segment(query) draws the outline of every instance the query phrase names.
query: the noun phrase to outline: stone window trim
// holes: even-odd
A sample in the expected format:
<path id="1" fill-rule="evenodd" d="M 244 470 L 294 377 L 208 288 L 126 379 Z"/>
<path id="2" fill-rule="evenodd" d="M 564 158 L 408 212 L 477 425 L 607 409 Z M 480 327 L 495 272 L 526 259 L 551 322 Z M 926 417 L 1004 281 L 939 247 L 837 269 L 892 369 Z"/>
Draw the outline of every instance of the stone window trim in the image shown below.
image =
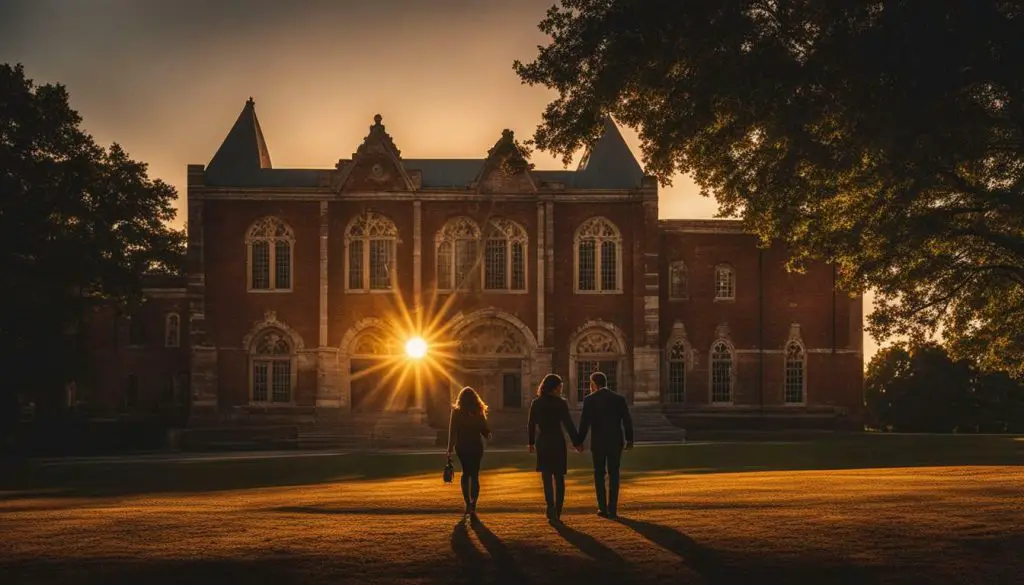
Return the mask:
<path id="1" fill-rule="evenodd" d="M 668 300 L 675 302 L 685 301 L 689 300 L 689 293 L 688 270 L 685 261 L 678 260 L 670 263 L 668 273 L 667 285 L 668 287 Z M 676 282 L 677 275 L 681 280 L 681 284 L 677 289 Z"/>
<path id="2" fill-rule="evenodd" d="M 275 327 L 267 327 L 257 334 L 248 348 L 248 384 L 249 406 L 290 407 L 295 405 L 295 391 L 297 384 L 297 355 L 295 343 L 290 339 L 290 335 L 285 331 Z M 287 366 L 288 386 L 288 400 L 274 400 L 274 388 L 275 374 L 279 365 Z M 259 401 L 255 395 L 256 388 L 255 367 L 258 363 L 267 363 L 266 398 Z"/>
<path id="3" fill-rule="evenodd" d="M 247 230 L 245 239 L 246 255 L 246 292 L 259 294 L 292 293 L 295 285 L 294 255 L 295 241 L 294 231 L 285 221 L 275 216 L 265 216 L 254 221 Z M 268 288 L 257 288 L 253 286 L 253 248 L 254 244 L 262 241 L 268 242 L 269 284 Z M 277 242 L 287 243 L 289 256 L 287 261 L 288 273 L 288 287 L 277 287 Z"/>
<path id="4" fill-rule="evenodd" d="M 736 298 L 736 275 L 734 267 L 728 263 L 719 263 L 714 268 L 714 276 L 713 287 L 714 293 L 714 302 L 735 302 Z"/>
<path id="5" fill-rule="evenodd" d="M 481 264 L 482 272 L 480 279 L 482 292 L 486 294 L 526 294 L 530 292 L 529 279 L 529 237 L 525 228 L 519 223 L 513 220 L 505 218 L 494 218 L 489 221 L 478 251 L 483 257 Z M 491 241 L 505 241 L 505 278 L 504 286 L 492 288 L 488 286 L 487 245 Z M 520 248 L 522 261 L 521 272 L 516 274 L 514 260 L 514 248 L 517 244 Z M 522 288 L 512 288 L 518 278 L 522 283 Z"/>
<path id="6" fill-rule="evenodd" d="M 482 288 L 482 232 L 479 226 L 471 217 L 461 215 L 450 218 L 435 235 L 435 278 L 437 291 L 447 293 L 459 291 L 476 291 Z M 472 244 L 473 264 L 467 268 L 461 264 L 458 252 L 460 243 Z M 461 268 L 465 270 L 462 281 L 455 283 Z"/>
<path id="7" fill-rule="evenodd" d="M 577 391 L 583 381 L 578 379 L 577 364 L 582 361 L 593 362 L 607 361 L 616 363 L 617 392 L 624 395 L 628 388 L 628 364 L 627 345 L 622 331 L 614 324 L 602 321 L 588 321 L 576 329 L 570 337 L 569 348 L 569 376 L 562 393 L 573 408 L 581 408 L 582 404 L 577 398 Z"/>
<path id="8" fill-rule="evenodd" d="M 397 227 L 393 221 L 388 217 L 373 211 L 366 211 L 352 218 L 345 230 L 343 269 L 344 291 L 350 294 L 394 294 L 398 286 L 397 256 L 398 246 L 401 242 Z M 388 272 L 388 285 L 384 287 L 376 287 L 372 281 L 372 273 L 371 242 L 388 242 L 390 257 L 390 265 L 385 268 Z M 350 281 L 351 257 L 350 246 L 355 241 L 362 242 L 361 287 L 353 288 Z"/>
<path id="9" fill-rule="evenodd" d="M 167 348 L 178 348 L 181 344 L 181 322 L 179 313 L 175 312 L 170 312 L 165 315 L 164 340 L 164 346 Z"/>
<path id="10" fill-rule="evenodd" d="M 686 380 L 687 374 L 692 368 L 692 361 L 690 357 L 690 345 L 685 337 L 677 335 L 669 339 L 665 351 L 665 371 L 664 369 L 666 391 L 662 401 L 673 404 L 682 404 L 686 402 L 687 385 Z M 672 400 L 674 393 L 673 383 L 672 366 L 677 363 L 682 365 L 681 389 L 677 400 Z"/>
<path id="11" fill-rule="evenodd" d="M 259 407 L 286 407 L 295 406 L 295 394 L 298 378 L 298 355 L 305 352 L 305 345 L 301 336 L 294 329 L 277 319 L 276 311 L 266 310 L 262 319 L 255 322 L 250 330 L 242 339 L 242 347 L 248 356 L 246 362 L 248 367 L 247 384 L 249 405 Z M 268 391 L 268 401 L 253 401 L 254 379 L 254 362 L 261 359 L 260 350 L 260 345 L 268 334 L 273 334 L 282 337 L 288 348 L 288 355 L 268 356 L 273 359 L 287 360 L 289 364 L 289 402 L 273 402 L 269 400 L 272 396 L 272 387 Z"/>
<path id="12" fill-rule="evenodd" d="M 582 222 L 574 233 L 573 244 L 573 285 L 575 294 L 623 294 L 623 267 L 622 258 L 623 239 L 619 228 L 610 220 L 601 216 L 594 216 Z M 584 289 L 580 287 L 581 268 L 580 263 L 580 247 L 584 240 L 594 241 L 594 289 Z M 607 289 L 603 287 L 602 278 L 602 246 L 605 242 L 615 245 L 615 286 Z"/>
<path id="13" fill-rule="evenodd" d="M 803 344 L 799 339 L 791 338 L 786 343 L 783 350 L 783 376 L 782 401 L 784 406 L 791 407 L 802 407 L 807 405 L 807 351 Z M 791 363 L 799 364 L 800 382 L 800 389 L 799 389 L 801 400 L 797 401 L 791 401 L 788 396 L 790 367 Z M 791 350 L 794 350 L 791 355 Z"/>
<path id="14" fill-rule="evenodd" d="M 719 406 L 728 407 L 734 405 L 736 384 L 736 352 L 734 347 L 728 339 L 720 338 L 714 341 L 711 345 L 708 356 L 708 402 L 713 406 Z M 728 377 L 728 401 L 715 400 L 714 394 L 715 390 L 714 378 L 716 359 L 716 353 L 720 353 L 723 350 L 727 354 L 729 362 Z"/>

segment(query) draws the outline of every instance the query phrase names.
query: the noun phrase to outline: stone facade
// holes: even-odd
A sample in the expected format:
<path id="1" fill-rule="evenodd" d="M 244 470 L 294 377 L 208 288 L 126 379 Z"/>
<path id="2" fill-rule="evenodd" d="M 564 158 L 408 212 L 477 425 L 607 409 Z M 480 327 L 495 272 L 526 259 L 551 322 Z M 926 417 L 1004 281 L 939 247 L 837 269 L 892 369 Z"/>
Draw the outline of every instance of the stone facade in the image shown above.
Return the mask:
<path id="1" fill-rule="evenodd" d="M 445 428 L 449 402 L 462 384 L 478 388 L 494 412 L 524 412 L 542 375 L 554 371 L 566 380 L 565 396 L 577 408 L 588 372 L 600 367 L 634 406 L 653 407 L 685 419 L 779 416 L 794 421 L 811 416 L 857 422 L 863 409 L 862 299 L 834 289 L 833 267 L 814 264 L 804 275 L 785 272 L 786 253 L 779 245 L 764 249 L 733 220 L 658 220 L 658 183 L 644 174 L 611 120 L 576 171 L 539 171 L 526 165 L 507 130 L 485 157 L 474 160 L 404 159 L 378 116 L 357 152 L 328 170 L 274 169 L 250 100 L 209 166 L 188 166 L 189 250 L 186 295 L 193 421 L 320 418 L 335 413 L 427 412 L 434 427 Z M 431 343 L 429 358 L 417 365 L 403 356 L 404 340 L 420 333 Z"/>

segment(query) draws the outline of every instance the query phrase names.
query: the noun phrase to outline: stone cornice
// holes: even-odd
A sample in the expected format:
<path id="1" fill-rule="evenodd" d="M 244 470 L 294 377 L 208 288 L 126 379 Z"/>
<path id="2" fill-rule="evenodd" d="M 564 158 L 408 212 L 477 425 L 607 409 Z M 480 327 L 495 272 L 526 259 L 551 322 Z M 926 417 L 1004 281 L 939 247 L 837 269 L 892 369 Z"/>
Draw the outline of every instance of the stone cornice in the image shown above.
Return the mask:
<path id="1" fill-rule="evenodd" d="M 711 233 L 716 234 L 755 235 L 744 228 L 741 220 L 721 219 L 662 219 L 658 221 L 659 228 L 665 233 Z"/>
<path id="2" fill-rule="evenodd" d="M 293 188 L 286 190 L 266 188 L 192 187 L 188 193 L 188 199 L 195 200 L 307 201 L 415 201 L 514 201 L 533 202 L 544 201 L 586 203 L 645 201 L 657 201 L 657 193 L 645 191 L 600 190 L 575 190 L 527 193 L 480 193 L 445 190 L 423 190 L 411 192 L 349 192 L 338 194 L 327 188 Z"/>

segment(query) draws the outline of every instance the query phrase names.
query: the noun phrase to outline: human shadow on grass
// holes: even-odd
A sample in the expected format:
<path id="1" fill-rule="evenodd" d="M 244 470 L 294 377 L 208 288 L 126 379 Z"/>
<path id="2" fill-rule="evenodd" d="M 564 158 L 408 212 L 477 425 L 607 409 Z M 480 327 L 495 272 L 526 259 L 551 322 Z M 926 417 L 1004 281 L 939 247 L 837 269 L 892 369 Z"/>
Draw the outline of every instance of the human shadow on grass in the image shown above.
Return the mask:
<path id="1" fill-rule="evenodd" d="M 799 560 L 778 558 L 773 555 L 726 555 L 701 545 L 682 532 L 669 526 L 620 516 L 615 521 L 631 529 L 645 539 L 677 556 L 687 566 L 702 577 L 710 585 L 738 585 L 756 582 L 760 585 L 785 585 L 804 582 L 825 585 L 862 585 L 876 582 L 888 569 L 884 567 L 867 567 L 843 562 L 839 559 L 826 559 L 815 557 Z"/>
<path id="2" fill-rule="evenodd" d="M 467 582 L 475 584 L 489 582 L 527 585 L 529 581 L 521 569 L 507 546 L 480 520 L 476 519 L 471 521 L 462 520 L 454 526 L 451 538 L 451 545 L 463 569 Z M 473 545 L 470 535 L 470 529 L 474 532 L 488 553 L 491 562 Z M 488 579 L 489 573 L 494 579 Z"/>
<path id="3" fill-rule="evenodd" d="M 615 578 L 627 579 L 633 568 L 629 562 L 615 551 L 592 536 L 572 528 L 560 522 L 555 522 L 551 524 L 555 530 L 564 540 L 601 565 L 602 569 Z"/>

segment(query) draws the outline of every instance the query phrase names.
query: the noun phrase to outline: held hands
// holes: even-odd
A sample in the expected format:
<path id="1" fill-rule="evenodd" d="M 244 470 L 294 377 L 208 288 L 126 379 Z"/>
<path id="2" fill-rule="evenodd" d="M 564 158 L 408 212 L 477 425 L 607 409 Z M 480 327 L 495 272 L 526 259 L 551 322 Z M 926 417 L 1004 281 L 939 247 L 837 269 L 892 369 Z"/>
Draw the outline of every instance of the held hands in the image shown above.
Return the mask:
<path id="1" fill-rule="evenodd" d="M 535 452 L 535 446 L 532 444 L 530 444 L 528 450 L 529 448 L 529 453 L 531 453 L 531 454 Z"/>
<path id="2" fill-rule="evenodd" d="M 577 444 L 579 445 L 575 445 L 574 447 L 578 454 L 579 453 L 583 453 L 584 449 L 584 446 L 581 444 Z"/>

